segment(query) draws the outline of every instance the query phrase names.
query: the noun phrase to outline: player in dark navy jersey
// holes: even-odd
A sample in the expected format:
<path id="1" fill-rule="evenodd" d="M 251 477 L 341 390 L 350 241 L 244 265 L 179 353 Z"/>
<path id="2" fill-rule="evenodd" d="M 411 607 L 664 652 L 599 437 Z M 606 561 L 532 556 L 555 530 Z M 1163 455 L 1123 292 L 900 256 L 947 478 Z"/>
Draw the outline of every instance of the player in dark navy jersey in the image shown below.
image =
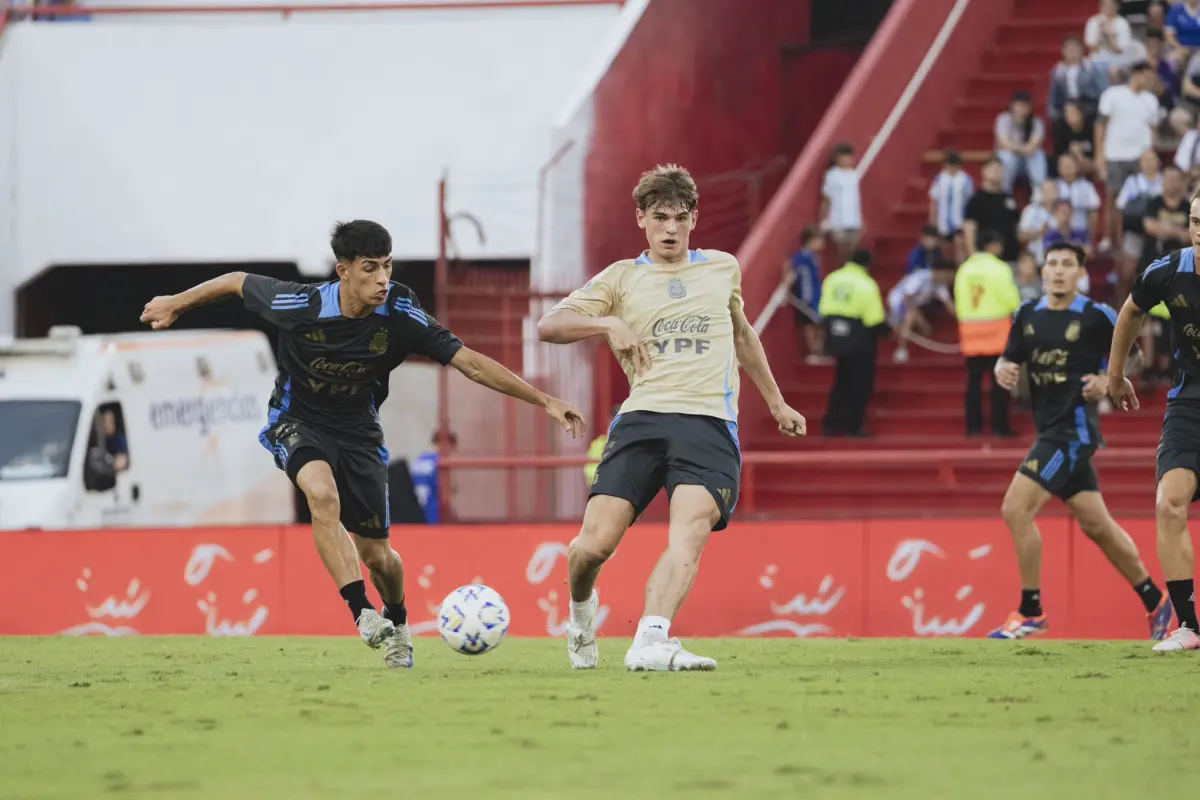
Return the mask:
<path id="1" fill-rule="evenodd" d="M 1200 649 L 1194 594 L 1194 552 L 1187 526 L 1189 505 L 1200 497 L 1197 480 L 1200 473 L 1200 280 L 1196 275 L 1197 255 L 1200 250 L 1200 195 L 1192 197 L 1189 206 L 1189 233 L 1192 246 L 1153 261 L 1136 280 L 1130 296 L 1122 307 L 1114 335 L 1109 366 L 1109 391 L 1117 408 L 1123 410 L 1138 409 L 1138 400 L 1128 379 L 1117 379 L 1124 367 L 1124 356 L 1140 330 L 1145 314 L 1162 302 L 1168 309 L 1176 347 L 1175 358 L 1177 370 L 1174 386 L 1170 390 L 1156 459 L 1157 485 L 1155 508 L 1158 552 L 1179 626 L 1167 639 L 1155 646 L 1154 650 L 1173 651 Z"/>
<path id="2" fill-rule="evenodd" d="M 495 361 L 465 347 L 457 337 L 422 310 L 416 295 L 406 286 L 392 281 L 392 238 L 382 226 L 366 220 L 339 224 L 331 237 L 338 280 L 313 286 L 238 272 L 227 274 L 175 296 L 157 297 L 147 304 L 141 319 L 155 329 L 167 328 L 189 308 L 237 293 L 249 308 L 280 328 L 279 373 L 260 440 L 288 476 L 306 495 L 313 517 L 314 539 L 319 555 L 350 608 L 363 640 L 374 648 L 385 646 L 385 663 L 391 667 L 412 667 L 412 649 L 407 624 L 402 561 L 389 544 L 388 457 L 377 409 L 387 396 L 389 373 L 412 354 L 452 366 L 477 383 L 541 407 L 574 436 L 582 432 L 583 419 L 574 407 L 534 389 Z M 385 606 L 381 616 L 369 601 L 358 563 L 362 559 Z"/>
<path id="3" fill-rule="evenodd" d="M 989 637 L 1000 639 L 1024 638 L 1045 631 L 1049 623 L 1041 605 L 1041 538 L 1034 519 L 1052 496 L 1062 499 L 1085 533 L 1097 544 L 1111 563 L 1132 584 L 1146 611 L 1152 640 L 1163 640 L 1172 619 L 1172 604 L 1150 577 L 1130 536 L 1111 516 L 1102 497 L 1092 458 L 1102 438 L 1095 402 L 1107 394 L 1105 370 L 1117 312 L 1078 293 L 1077 284 L 1084 273 L 1084 252 L 1078 245 L 1063 242 L 1050 246 L 1042 272 L 1048 294 L 1039 300 L 1026 302 L 1015 314 L 1005 352 L 994 370 L 999 384 L 1010 391 L 1018 384 L 1020 364 L 1027 365 L 1037 439 L 1015 475 L 1003 501 L 1002 514 L 1014 538 L 1022 583 L 1021 605 Z"/>

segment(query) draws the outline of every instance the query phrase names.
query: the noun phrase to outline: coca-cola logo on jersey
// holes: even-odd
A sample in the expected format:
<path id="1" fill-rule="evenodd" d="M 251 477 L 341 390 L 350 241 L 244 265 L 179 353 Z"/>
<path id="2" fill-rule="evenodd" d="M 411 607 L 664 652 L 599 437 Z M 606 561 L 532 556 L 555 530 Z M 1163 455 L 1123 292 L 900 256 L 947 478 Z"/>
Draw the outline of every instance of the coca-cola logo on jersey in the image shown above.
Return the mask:
<path id="1" fill-rule="evenodd" d="M 364 363 L 355 361 L 347 362 L 335 362 L 323 357 L 318 357 L 310 363 L 310 369 L 314 372 L 325 375 L 347 379 L 363 378 L 368 372 L 370 367 Z"/>
<path id="2" fill-rule="evenodd" d="M 1200 327 L 1192 323 L 1187 323 L 1183 329 L 1184 336 L 1190 339 L 1200 339 Z"/>
<path id="3" fill-rule="evenodd" d="M 671 334 L 708 333 L 710 317 L 701 315 L 689 315 L 684 317 L 672 319 L 660 318 L 653 324 L 652 335 L 657 337 Z"/>

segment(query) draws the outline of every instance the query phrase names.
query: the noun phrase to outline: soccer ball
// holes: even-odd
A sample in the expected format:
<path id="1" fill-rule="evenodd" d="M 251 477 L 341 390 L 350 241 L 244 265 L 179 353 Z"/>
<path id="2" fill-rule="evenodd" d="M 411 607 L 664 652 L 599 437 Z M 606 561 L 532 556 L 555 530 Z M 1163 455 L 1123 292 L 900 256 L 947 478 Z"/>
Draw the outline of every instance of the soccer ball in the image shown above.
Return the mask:
<path id="1" fill-rule="evenodd" d="M 446 597 L 439 613 L 439 632 L 446 643 L 457 652 L 467 655 L 478 655 L 491 651 L 500 645 L 510 625 L 509 609 L 501 596 L 493 589 L 483 585 L 473 584 L 457 588 Z"/>

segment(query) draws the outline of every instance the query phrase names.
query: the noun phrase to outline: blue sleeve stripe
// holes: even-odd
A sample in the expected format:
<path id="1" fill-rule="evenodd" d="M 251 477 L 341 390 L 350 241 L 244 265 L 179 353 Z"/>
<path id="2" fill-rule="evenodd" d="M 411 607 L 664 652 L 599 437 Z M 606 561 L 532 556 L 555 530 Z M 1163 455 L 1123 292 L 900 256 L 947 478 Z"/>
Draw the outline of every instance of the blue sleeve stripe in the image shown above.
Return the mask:
<path id="1" fill-rule="evenodd" d="M 1094 303 L 1095 307 L 1099 309 L 1115 327 L 1118 316 L 1116 311 L 1110 306 L 1104 303 Z"/>
<path id="2" fill-rule="evenodd" d="M 303 298 L 276 298 L 271 302 L 272 307 L 285 306 L 298 306 L 303 307 L 309 305 L 309 299 L 301 297 Z"/>
<path id="3" fill-rule="evenodd" d="M 1169 265 L 1170 260 L 1170 256 L 1165 256 L 1151 263 L 1144 271 L 1143 275 L 1147 274 L 1152 271 Z"/>
<path id="4" fill-rule="evenodd" d="M 395 301 L 394 306 L 396 310 L 401 311 L 420 323 L 425 326 L 429 324 L 427 315 L 419 308 L 414 307 L 411 301 L 406 298 L 400 298 Z"/>
<path id="5" fill-rule="evenodd" d="M 281 299 L 296 299 L 307 298 L 307 293 L 278 293 L 274 296 L 276 300 Z"/>
<path id="6" fill-rule="evenodd" d="M 276 302 L 272 303 L 271 308 L 273 310 L 292 310 L 308 308 L 308 302 L 294 302 Z"/>

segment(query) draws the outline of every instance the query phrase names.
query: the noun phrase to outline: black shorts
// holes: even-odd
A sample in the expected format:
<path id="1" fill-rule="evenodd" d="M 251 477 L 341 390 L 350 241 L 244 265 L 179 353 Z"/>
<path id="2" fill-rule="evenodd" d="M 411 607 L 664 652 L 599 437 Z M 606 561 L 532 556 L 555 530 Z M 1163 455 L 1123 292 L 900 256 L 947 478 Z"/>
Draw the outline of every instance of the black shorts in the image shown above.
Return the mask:
<path id="1" fill-rule="evenodd" d="M 1173 406 L 1169 403 L 1164 421 L 1156 459 L 1156 485 L 1169 470 L 1180 468 L 1187 469 L 1196 474 L 1200 485 L 1200 409 L 1182 405 Z M 1199 486 L 1191 501 L 1200 500 L 1200 486 Z"/>
<path id="2" fill-rule="evenodd" d="M 1038 437 L 1020 467 L 1019 472 L 1037 483 L 1053 496 L 1066 500 L 1081 492 L 1088 491 L 1099 491 L 1098 478 L 1092 459 L 1096 449 L 1095 445 L 1082 443 L 1077 440 Z"/>
<path id="3" fill-rule="evenodd" d="M 740 485 L 741 457 L 735 423 L 709 416 L 636 411 L 618 415 L 610 429 L 608 441 L 588 495 L 607 495 L 625 499 L 633 505 L 636 519 L 665 486 L 669 498 L 678 485 L 700 485 L 708 490 L 720 509 L 720 518 L 712 530 L 720 531 L 727 526 L 737 503 Z"/>
<path id="4" fill-rule="evenodd" d="M 340 502 L 341 522 L 347 531 L 368 538 L 386 539 L 389 535 L 388 456 L 386 447 L 346 441 L 313 426 L 300 422 L 285 420 L 268 427 L 260 435 L 260 441 L 274 456 L 276 465 L 285 472 L 295 485 L 298 472 L 309 462 L 320 461 L 328 463 L 334 475 Z"/>

